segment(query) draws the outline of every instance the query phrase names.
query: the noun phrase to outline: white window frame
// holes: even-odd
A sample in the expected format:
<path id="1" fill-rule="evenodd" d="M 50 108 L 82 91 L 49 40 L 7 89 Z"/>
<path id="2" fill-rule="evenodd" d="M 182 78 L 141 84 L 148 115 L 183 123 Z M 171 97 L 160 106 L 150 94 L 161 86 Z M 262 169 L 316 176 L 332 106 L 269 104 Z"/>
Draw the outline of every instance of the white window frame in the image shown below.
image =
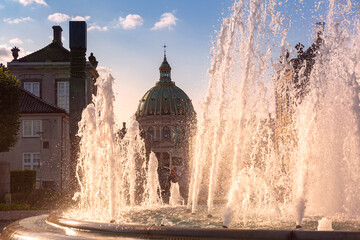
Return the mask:
<path id="1" fill-rule="evenodd" d="M 35 96 L 40 97 L 40 92 L 41 86 L 40 82 L 26 82 L 28 81 L 24 82 L 24 88 L 26 90 L 30 92 L 35 95 Z M 35 93 L 34 89 L 36 84 L 37 86 L 38 84 L 38 93 Z M 25 87 L 28 84 L 30 84 L 30 88 Z"/>
<path id="2" fill-rule="evenodd" d="M 24 120 L 22 121 L 23 125 L 23 137 L 40 137 L 40 134 L 38 133 L 42 132 L 42 120 Z M 30 122 L 30 125 L 31 129 L 30 134 L 26 134 L 25 131 L 25 122 Z M 41 131 L 35 132 L 35 121 L 39 121 L 40 123 L 40 128 L 39 130 Z"/>
<path id="3" fill-rule="evenodd" d="M 40 152 L 24 152 L 22 155 L 22 170 L 25 170 L 25 166 L 30 166 L 30 169 L 28 170 L 36 170 L 37 174 L 40 170 L 41 164 L 41 156 Z M 26 163 L 25 162 L 25 155 L 28 154 L 30 155 L 30 162 Z M 39 160 L 38 162 L 34 161 L 35 157 L 35 155 L 37 155 L 39 156 L 38 160 Z M 39 167 L 36 167 L 37 166 Z"/>
<path id="4" fill-rule="evenodd" d="M 66 110 L 66 112 L 69 112 L 69 108 L 70 102 L 69 104 L 70 99 L 69 94 L 70 82 L 68 81 L 57 81 L 57 91 L 56 95 L 57 101 L 57 106 Z M 60 89 L 59 85 L 61 84 L 64 84 L 64 93 L 62 94 L 59 93 Z M 64 105 L 60 105 L 59 97 L 64 97 Z"/>

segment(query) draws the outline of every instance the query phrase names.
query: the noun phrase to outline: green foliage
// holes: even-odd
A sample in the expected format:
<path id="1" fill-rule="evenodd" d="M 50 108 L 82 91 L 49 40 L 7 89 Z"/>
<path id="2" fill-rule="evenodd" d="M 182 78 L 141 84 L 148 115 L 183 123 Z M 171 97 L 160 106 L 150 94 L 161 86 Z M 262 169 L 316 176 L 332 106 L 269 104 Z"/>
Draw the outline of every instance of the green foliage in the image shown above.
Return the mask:
<path id="1" fill-rule="evenodd" d="M 40 209 L 52 210 L 57 209 L 64 209 L 69 208 L 71 204 L 76 204 L 72 202 L 72 197 L 70 194 L 58 192 L 50 189 L 37 189 L 30 193 L 12 193 L 12 203 L 21 204 L 27 204 L 33 208 Z"/>
<path id="2" fill-rule="evenodd" d="M 0 211 L 4 211 L 19 210 L 37 210 L 36 208 L 31 206 L 28 204 L 24 204 L 12 203 L 8 205 L 4 203 L 0 203 Z"/>
<path id="3" fill-rule="evenodd" d="M 72 195 L 59 192 L 49 189 L 37 189 L 36 191 L 31 194 L 30 194 L 28 202 L 30 205 L 35 207 L 39 209 L 63 209 L 68 208 L 70 203 L 71 203 L 71 196 Z"/>
<path id="4" fill-rule="evenodd" d="M 18 170 L 14 171 L 10 171 L 10 189 L 11 193 L 30 193 L 34 191 L 36 186 L 36 171 L 34 170 Z"/>
<path id="5" fill-rule="evenodd" d="M 14 203 L 23 204 L 28 202 L 29 197 L 30 193 L 24 193 L 18 192 L 16 193 L 11 193 L 11 202 Z"/>
<path id="6" fill-rule="evenodd" d="M 1 65 L 0 66 L 0 128 L 0 152 L 5 152 L 10 150 L 16 143 L 18 138 L 18 134 L 20 123 L 19 124 L 20 110 L 20 95 L 19 82 L 13 74 L 9 73 L 10 72 Z"/>
<path id="7" fill-rule="evenodd" d="M 19 170 L 17 171 L 10 171 L 10 181 L 11 197 L 12 203 L 21 204 L 27 204 L 33 208 L 40 209 L 64 209 L 68 208 L 72 204 L 76 204 L 72 201 L 72 197 L 70 194 L 58 192 L 50 189 L 35 189 L 36 185 L 36 170 Z"/>

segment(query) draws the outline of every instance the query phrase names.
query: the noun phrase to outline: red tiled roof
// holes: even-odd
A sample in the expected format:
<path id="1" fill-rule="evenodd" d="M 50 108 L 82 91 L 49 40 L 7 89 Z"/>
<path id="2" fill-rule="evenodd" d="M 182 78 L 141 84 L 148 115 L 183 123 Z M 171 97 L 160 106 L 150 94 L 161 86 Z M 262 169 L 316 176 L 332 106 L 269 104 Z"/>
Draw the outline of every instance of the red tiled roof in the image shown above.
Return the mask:
<path id="1" fill-rule="evenodd" d="M 20 112 L 23 113 L 65 113 L 66 115 L 66 111 L 63 109 L 52 105 L 46 102 L 42 99 L 36 96 L 22 88 L 20 88 Z"/>

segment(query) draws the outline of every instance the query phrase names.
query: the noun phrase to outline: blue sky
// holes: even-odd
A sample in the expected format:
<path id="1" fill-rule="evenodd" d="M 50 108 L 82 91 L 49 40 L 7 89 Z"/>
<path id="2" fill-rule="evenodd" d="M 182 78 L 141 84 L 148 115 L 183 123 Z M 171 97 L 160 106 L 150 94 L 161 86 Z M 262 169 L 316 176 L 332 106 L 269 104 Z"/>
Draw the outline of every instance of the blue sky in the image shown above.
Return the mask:
<path id="1" fill-rule="evenodd" d="M 0 0 L 0 45 L 0 62 L 5 63 L 12 59 L 9 49 L 15 45 L 20 47 L 22 55 L 38 50 L 51 42 L 53 25 L 60 25 L 63 29 L 64 47 L 68 48 L 68 21 L 72 19 L 86 19 L 88 26 L 88 56 L 92 51 L 102 67 L 109 67 L 116 79 L 114 89 L 116 96 L 115 110 L 118 121 L 126 121 L 136 110 L 138 102 L 146 91 L 152 87 L 159 78 L 158 69 L 162 61 L 163 55 L 162 45 L 166 42 L 168 59 L 172 69 L 172 80 L 189 95 L 198 111 L 200 102 L 207 88 L 208 80 L 207 70 L 210 66 L 210 57 L 209 53 L 211 42 L 215 36 L 215 30 L 219 30 L 222 18 L 229 16 L 233 0 L 118 0 L 114 1 L 106 0 L 101 1 L 83 0 Z M 284 0 L 279 6 L 285 15 L 292 19 L 292 29 L 289 34 L 289 42 L 293 46 L 300 41 L 307 47 L 312 42 L 312 23 L 321 20 L 327 6 L 319 1 L 300 0 L 290 1 Z"/>

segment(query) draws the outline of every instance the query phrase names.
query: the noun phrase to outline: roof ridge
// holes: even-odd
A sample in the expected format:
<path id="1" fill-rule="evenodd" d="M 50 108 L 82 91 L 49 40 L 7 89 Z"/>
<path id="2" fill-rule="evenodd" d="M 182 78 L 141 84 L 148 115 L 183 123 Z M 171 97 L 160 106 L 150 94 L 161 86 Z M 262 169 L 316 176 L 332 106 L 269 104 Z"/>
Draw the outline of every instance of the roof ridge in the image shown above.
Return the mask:
<path id="1" fill-rule="evenodd" d="M 70 53 L 70 51 L 62 46 L 55 42 L 53 42 L 40 49 L 27 55 L 20 58 L 15 61 L 16 62 L 23 62 L 25 59 L 25 62 L 28 58 L 32 59 L 31 58 L 39 54 L 41 54 L 42 51 L 46 51 L 50 48 L 55 46 L 59 49 L 64 50 L 69 53 Z"/>

